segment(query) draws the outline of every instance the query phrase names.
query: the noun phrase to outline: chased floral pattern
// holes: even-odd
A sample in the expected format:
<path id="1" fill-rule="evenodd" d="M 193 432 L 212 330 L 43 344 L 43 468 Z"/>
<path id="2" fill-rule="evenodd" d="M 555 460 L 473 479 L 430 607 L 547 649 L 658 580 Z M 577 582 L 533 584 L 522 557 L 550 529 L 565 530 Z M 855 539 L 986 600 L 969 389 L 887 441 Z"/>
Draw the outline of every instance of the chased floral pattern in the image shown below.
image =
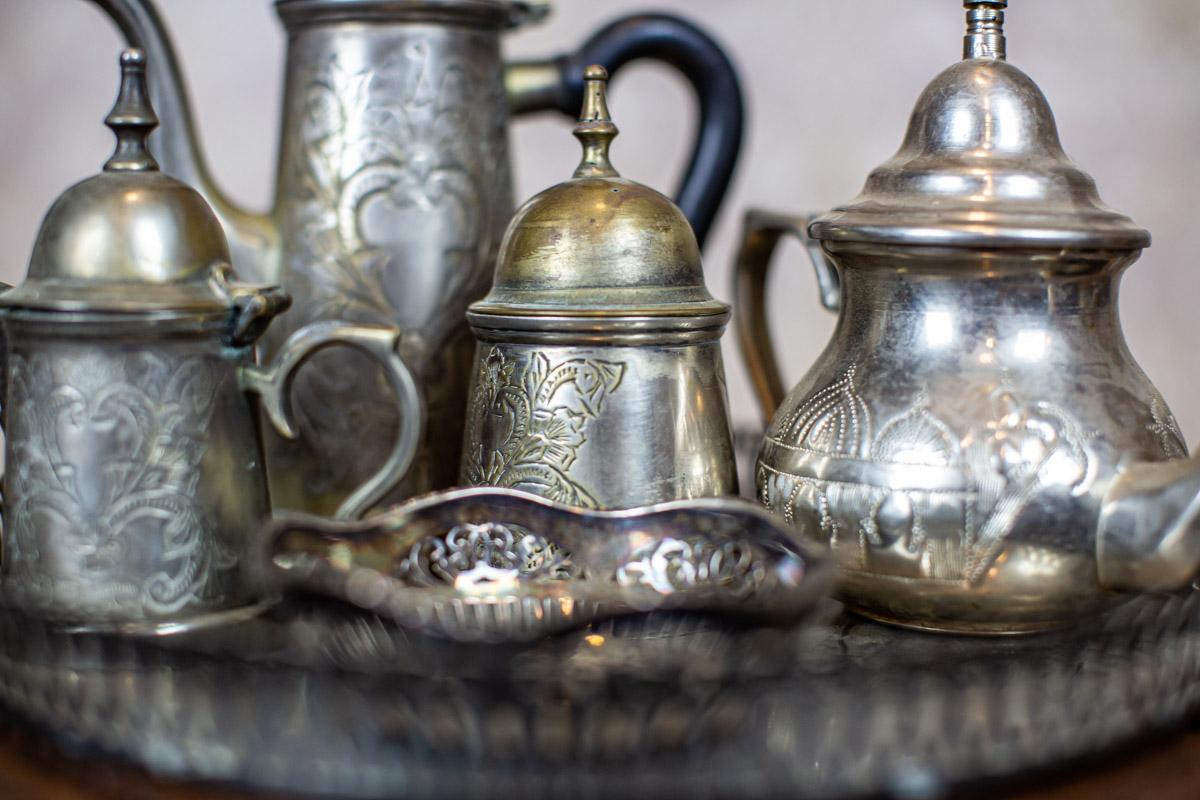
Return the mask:
<path id="1" fill-rule="evenodd" d="M 216 603 L 224 581 L 214 581 L 214 573 L 236 567 L 236 554 L 221 542 L 197 495 L 201 461 L 208 446 L 207 430 L 220 379 L 209 359 L 193 356 L 174 361 L 145 351 L 123 361 L 115 375 L 110 360 L 79 359 L 58 364 L 47 354 L 14 355 L 10 364 L 12 404 L 7 415 L 10 461 L 7 472 L 4 551 L 5 586 L 36 606 L 86 607 L 136 617 L 170 614 L 197 602 Z"/>
<path id="2" fill-rule="evenodd" d="M 568 505 L 596 508 L 598 503 L 589 490 L 569 475 L 581 448 L 586 445 L 589 425 L 598 417 L 608 395 L 618 390 L 626 369 L 623 363 L 577 357 L 554 363 L 543 353 L 534 353 L 528 360 L 511 358 L 498 347 L 493 347 L 478 368 L 470 418 L 475 421 L 466 445 L 464 476 L 468 484 L 524 489 Z"/>
<path id="3" fill-rule="evenodd" d="M 855 552 L 859 570 L 889 572 L 895 566 L 883 566 L 879 554 L 889 550 L 902 550 L 916 577 L 977 583 L 983 579 L 1018 526 L 1018 519 L 1049 487 L 1077 494 L 1093 476 L 1096 464 L 1085 433 L 1068 411 L 1046 401 L 1026 401 L 1005 385 L 997 387 L 986 398 L 991 410 L 985 422 L 959 433 L 935 414 L 926 395 L 870 435 L 870 411 L 855 387 L 853 367 L 830 386 L 815 393 L 767 437 L 771 444 L 800 453 L 800 462 L 819 464 L 831 458 L 843 459 L 853 475 L 881 467 L 889 471 L 875 483 L 785 470 L 760 462 L 757 479 L 760 501 L 792 523 L 810 517 L 830 547 Z M 911 486 L 913 467 L 930 469 L 933 476 L 955 476 L 955 488 Z"/>
<path id="4" fill-rule="evenodd" d="M 266 336 L 268 354 L 292 331 L 309 322 L 332 319 L 399 327 L 403 334 L 402 353 L 419 379 L 431 419 L 408 481 L 393 499 L 452 483 L 457 465 L 470 356 L 464 310 L 486 290 L 496 247 L 512 205 L 507 151 L 505 101 L 499 66 L 472 33 L 456 45 L 418 32 L 397 36 L 380 28 L 379 47 L 366 59 L 360 51 L 327 43 L 305 61 L 293 82 L 282 175 L 283 284 L 295 297 L 295 308 Z M 292 398 L 302 436 L 296 444 L 278 441 L 271 444 L 273 488 L 287 507 L 310 507 L 315 497 L 343 495 L 367 478 L 388 455 L 399 421 L 393 395 L 374 362 L 354 351 L 315 355 L 313 365 L 298 373 Z M 289 473 L 304 478 L 273 481 Z"/>

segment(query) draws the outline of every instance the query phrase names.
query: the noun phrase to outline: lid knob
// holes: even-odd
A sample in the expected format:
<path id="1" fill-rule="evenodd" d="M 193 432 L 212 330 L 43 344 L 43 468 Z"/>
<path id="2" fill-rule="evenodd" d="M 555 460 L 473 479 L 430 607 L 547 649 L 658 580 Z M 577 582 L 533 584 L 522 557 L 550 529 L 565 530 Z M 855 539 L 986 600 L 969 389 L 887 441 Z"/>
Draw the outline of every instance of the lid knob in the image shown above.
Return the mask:
<path id="1" fill-rule="evenodd" d="M 964 0 L 964 8 L 966 9 L 967 31 L 964 37 L 964 59 L 986 59 L 1006 60 L 1006 40 L 1003 32 L 1004 10 L 1007 6 L 1007 0 Z"/>
<path id="2" fill-rule="evenodd" d="M 149 100 L 146 85 L 146 55 L 141 49 L 129 48 L 120 54 L 121 82 L 117 100 L 104 122 L 115 133 L 117 140 L 116 149 L 104 166 L 104 171 L 155 171 L 160 168 L 148 149 L 147 138 L 159 122 Z"/>
<path id="3" fill-rule="evenodd" d="M 609 149 L 612 141 L 620 131 L 611 120 L 606 100 L 606 85 L 609 77 L 606 69 L 598 64 L 586 67 L 584 75 L 585 83 L 584 102 L 578 122 L 573 133 L 583 146 L 583 155 L 580 163 L 574 173 L 574 178 L 597 177 L 616 177 L 620 174 L 614 169 L 609 160 Z"/>

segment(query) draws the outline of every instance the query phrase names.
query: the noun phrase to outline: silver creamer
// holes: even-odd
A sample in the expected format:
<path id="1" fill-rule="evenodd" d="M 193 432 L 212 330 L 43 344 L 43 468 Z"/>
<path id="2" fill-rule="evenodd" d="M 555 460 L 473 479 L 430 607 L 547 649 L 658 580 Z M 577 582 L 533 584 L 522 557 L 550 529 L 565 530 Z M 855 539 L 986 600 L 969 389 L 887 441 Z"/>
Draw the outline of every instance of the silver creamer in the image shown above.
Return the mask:
<path id="1" fill-rule="evenodd" d="M 9 599 L 34 612 L 77 623 L 137 625 L 188 622 L 206 613 L 244 607 L 258 599 L 258 587 L 245 568 L 253 533 L 270 513 L 254 394 L 282 435 L 295 436 L 288 394 L 296 371 L 315 352 L 333 344 L 351 345 L 380 360 L 398 397 L 404 424 L 386 465 L 343 505 L 340 516 L 359 515 L 402 478 L 417 447 L 421 418 L 420 399 L 413 378 L 395 350 L 398 331 L 325 322 L 302 329 L 290 338 L 269 367 L 255 365 L 252 345 L 291 299 L 277 288 L 233 282 L 226 239 L 216 217 L 198 192 L 160 172 L 144 141 L 157 122 L 145 93 L 145 59 L 140 50 L 123 53 L 121 92 L 107 122 L 117 136 L 117 149 L 101 173 L 69 188 L 52 206 L 41 226 L 25 283 L 0 297 L 0 317 L 6 342 L 4 520 L 1 586 Z"/>

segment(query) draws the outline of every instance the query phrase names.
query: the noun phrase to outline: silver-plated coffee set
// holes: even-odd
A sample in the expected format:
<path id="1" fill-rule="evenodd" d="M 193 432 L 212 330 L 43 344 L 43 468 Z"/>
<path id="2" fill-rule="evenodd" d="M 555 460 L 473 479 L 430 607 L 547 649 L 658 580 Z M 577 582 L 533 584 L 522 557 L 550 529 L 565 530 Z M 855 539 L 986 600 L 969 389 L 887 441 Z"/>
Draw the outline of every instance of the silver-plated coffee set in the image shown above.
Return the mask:
<path id="1" fill-rule="evenodd" d="M 917 101 L 900 151 L 870 174 L 859 197 L 814 219 L 757 211 L 746 214 L 732 317 L 768 426 L 757 457 L 752 501 L 740 501 L 720 340 L 732 311 L 705 288 L 699 246 L 733 168 L 742 122 L 736 76 L 710 39 L 672 18 L 638 17 L 604 30 L 575 56 L 503 66 L 500 31 L 541 15 L 541 4 L 492 0 L 276 0 L 290 37 L 277 203 L 265 218 L 236 210 L 208 180 L 172 45 L 150 0 L 97 0 L 137 48 L 122 53 L 120 96 L 107 120 L 118 146 L 102 172 L 64 192 L 44 218 L 25 282 L 0 296 L 4 346 L 4 602 L 72 626 L 165 633 L 246 615 L 294 587 L 332 596 L 414 628 L 462 639 L 529 639 L 612 615 L 662 608 L 696 609 L 778 621 L 803 617 L 831 589 L 850 610 L 897 625 L 948 632 L 1011 633 L 1057 628 L 1142 593 L 1186 587 L 1200 571 L 1200 473 L 1168 408 L 1124 345 L 1116 304 L 1119 277 L 1149 243 L 1149 233 L 1102 203 L 1092 180 L 1063 154 L 1050 106 L 1034 82 L 1005 59 L 1004 0 L 968 0 L 964 58 L 937 76 Z M 667 59 L 700 84 L 703 125 L 680 203 L 619 175 L 608 153 L 617 131 L 606 106 L 607 69 L 644 54 Z M 785 393 L 767 327 L 764 296 L 772 250 L 785 235 L 801 239 L 813 260 L 822 304 L 839 315 L 831 343 L 799 383 Z M 511 111 L 575 107 L 582 157 L 572 176 L 512 211 L 505 127 Z M 672 44 L 655 54 L 644 47 L 666 24 Z"/>

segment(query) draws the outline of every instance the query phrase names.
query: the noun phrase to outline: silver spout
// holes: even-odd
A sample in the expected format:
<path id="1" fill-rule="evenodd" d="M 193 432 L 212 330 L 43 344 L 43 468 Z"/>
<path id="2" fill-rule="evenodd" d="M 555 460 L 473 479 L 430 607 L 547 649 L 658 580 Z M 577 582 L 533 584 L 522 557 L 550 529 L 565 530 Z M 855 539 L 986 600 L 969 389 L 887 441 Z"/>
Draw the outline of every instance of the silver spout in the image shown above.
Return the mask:
<path id="1" fill-rule="evenodd" d="M 1106 588 L 1122 591 L 1156 591 L 1180 588 L 1194 579 L 1200 570 L 1200 459 L 1135 464 L 1123 469 L 1105 494 L 1097 535 L 1097 556 L 1098 578 Z"/>
<path id="2" fill-rule="evenodd" d="M 964 5 L 967 21 L 967 32 L 964 38 L 964 59 L 985 59 L 1006 60 L 1006 41 L 1003 30 L 1004 18 L 1004 10 L 1007 6 L 1007 0 L 965 0 Z"/>

